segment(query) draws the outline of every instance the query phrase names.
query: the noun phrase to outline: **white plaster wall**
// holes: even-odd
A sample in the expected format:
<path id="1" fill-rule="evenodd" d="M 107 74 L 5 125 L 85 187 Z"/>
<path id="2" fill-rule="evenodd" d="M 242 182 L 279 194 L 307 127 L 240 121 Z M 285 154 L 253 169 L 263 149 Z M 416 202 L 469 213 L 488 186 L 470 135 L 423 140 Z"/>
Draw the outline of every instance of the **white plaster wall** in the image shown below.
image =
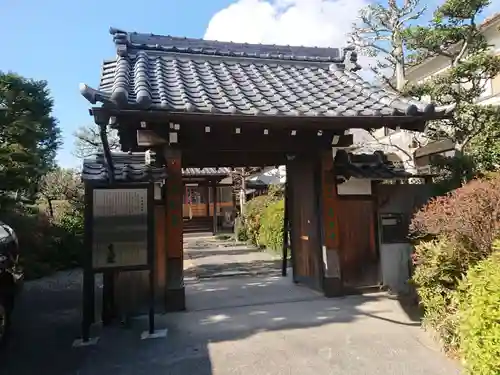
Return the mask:
<path id="1" fill-rule="evenodd" d="M 372 191 L 371 190 L 371 180 L 365 179 L 361 179 L 351 178 L 345 182 L 337 185 L 337 191 L 339 195 L 371 195 Z"/>
<path id="2" fill-rule="evenodd" d="M 410 276 L 408 268 L 412 249 L 410 244 L 406 243 L 399 243 L 395 244 L 380 244 L 381 268 L 383 285 L 389 287 L 391 291 L 398 293 L 409 293 L 409 285 L 408 283 Z"/>
<path id="3" fill-rule="evenodd" d="M 406 79 L 411 82 L 420 82 L 431 76 L 446 70 L 450 63 L 450 60 L 442 56 L 439 56 L 435 58 L 427 60 L 425 62 L 414 68 L 409 69 L 406 74 Z M 497 23 L 490 25 L 483 33 L 491 47 L 492 50 L 496 52 L 500 52 L 500 32 L 498 29 L 499 21 Z"/>

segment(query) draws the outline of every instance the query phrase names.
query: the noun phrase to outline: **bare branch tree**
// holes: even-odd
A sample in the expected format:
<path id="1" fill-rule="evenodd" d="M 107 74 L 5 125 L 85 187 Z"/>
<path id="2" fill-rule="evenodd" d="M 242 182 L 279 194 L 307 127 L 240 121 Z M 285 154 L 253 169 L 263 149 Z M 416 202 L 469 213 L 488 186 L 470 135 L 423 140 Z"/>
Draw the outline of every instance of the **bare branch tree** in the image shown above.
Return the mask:
<path id="1" fill-rule="evenodd" d="M 355 23 L 349 37 L 351 42 L 361 54 L 378 59 L 375 65 L 370 67 L 380 81 L 398 91 L 402 91 L 405 84 L 405 67 L 408 63 L 405 54 L 404 32 L 410 23 L 420 18 L 426 12 L 426 7 L 419 7 L 420 0 L 405 0 L 400 7 L 395 0 L 388 0 L 387 5 L 377 4 L 372 4 L 360 10 L 359 17 L 361 23 Z"/>
<path id="2" fill-rule="evenodd" d="M 73 154 L 77 157 L 82 159 L 94 155 L 94 154 L 103 152 L 102 144 L 98 127 L 90 125 L 91 126 L 81 126 L 74 134 L 75 138 Z M 107 133 L 109 145 L 111 151 L 119 151 L 121 147 L 118 135 L 116 130 L 108 128 Z"/>
<path id="3" fill-rule="evenodd" d="M 238 194 L 240 206 L 240 213 L 243 217 L 244 213 L 246 200 L 246 179 L 253 174 L 258 172 L 263 169 L 260 167 L 243 167 L 239 168 L 235 168 L 231 173 L 231 177 L 233 182 L 233 187 L 235 194 Z"/>
<path id="4" fill-rule="evenodd" d="M 50 216 L 54 217 L 53 201 L 58 200 L 63 200 L 72 201 L 81 197 L 82 193 L 82 185 L 77 172 L 71 169 L 57 168 L 42 176 L 39 186 L 39 194 L 47 202 Z"/>

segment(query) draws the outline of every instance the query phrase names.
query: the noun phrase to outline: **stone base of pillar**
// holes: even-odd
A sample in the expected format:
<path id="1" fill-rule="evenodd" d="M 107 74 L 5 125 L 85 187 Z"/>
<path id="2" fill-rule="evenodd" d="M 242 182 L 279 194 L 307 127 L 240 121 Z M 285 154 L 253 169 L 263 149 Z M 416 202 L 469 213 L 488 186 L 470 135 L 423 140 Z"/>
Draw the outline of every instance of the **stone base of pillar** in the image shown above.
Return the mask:
<path id="1" fill-rule="evenodd" d="M 328 298 L 343 296 L 344 295 L 344 291 L 341 279 L 339 278 L 324 278 L 323 283 L 323 289 L 324 295 Z"/>
<path id="2" fill-rule="evenodd" d="M 184 287 L 179 289 L 170 289 L 166 290 L 165 297 L 165 312 L 173 312 L 186 311 L 186 306 L 185 289 Z"/>

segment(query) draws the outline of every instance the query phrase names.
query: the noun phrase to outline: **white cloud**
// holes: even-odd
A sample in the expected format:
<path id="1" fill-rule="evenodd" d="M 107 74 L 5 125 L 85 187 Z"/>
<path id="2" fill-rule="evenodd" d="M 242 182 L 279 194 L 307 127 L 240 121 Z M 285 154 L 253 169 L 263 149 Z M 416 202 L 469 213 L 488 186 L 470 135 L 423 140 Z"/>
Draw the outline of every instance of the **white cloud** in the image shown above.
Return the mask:
<path id="1" fill-rule="evenodd" d="M 351 29 L 352 23 L 356 21 L 359 9 L 369 4 L 368 0 L 239 0 L 214 15 L 210 21 L 204 37 L 207 39 L 238 42 L 274 44 L 297 45 L 325 47 L 344 47 L 348 41 L 346 35 Z"/>

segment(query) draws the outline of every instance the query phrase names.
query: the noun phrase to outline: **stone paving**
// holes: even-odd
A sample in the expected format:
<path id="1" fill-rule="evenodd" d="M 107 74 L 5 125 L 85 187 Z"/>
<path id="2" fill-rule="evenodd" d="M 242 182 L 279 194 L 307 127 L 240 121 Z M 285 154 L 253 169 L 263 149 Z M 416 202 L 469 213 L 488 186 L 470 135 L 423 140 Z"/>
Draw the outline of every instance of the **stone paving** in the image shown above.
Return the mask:
<path id="1" fill-rule="evenodd" d="M 79 319 L 81 276 L 80 272 L 60 273 L 50 278 L 29 283 L 17 311 L 12 342 L 0 353 L 0 375 L 48 374 L 109 375 L 113 374 L 184 375 L 314 375 L 447 375 L 461 374 L 458 364 L 444 357 L 415 321 L 408 316 L 397 301 L 382 293 L 342 298 L 328 299 L 309 289 L 294 284 L 289 277 L 276 276 L 276 269 L 272 272 L 254 275 L 249 271 L 246 276 L 220 277 L 213 273 L 209 276 L 189 279 L 186 288 L 188 312 L 157 316 L 157 327 L 168 329 L 167 338 L 141 340 L 141 334 L 147 327 L 147 318 L 137 318 L 128 330 L 118 326 L 94 330 L 100 339 L 96 346 L 72 349 L 72 343 L 79 333 Z M 226 270 L 241 270 L 241 265 L 251 263 L 249 257 L 257 257 L 256 261 L 270 261 L 262 258 L 270 255 L 257 252 L 239 255 L 233 251 L 244 250 L 225 247 L 229 253 L 214 253 L 223 250 L 218 244 L 214 247 L 205 247 L 208 256 L 203 256 L 202 249 L 189 249 L 192 260 L 201 266 L 224 263 L 219 257 L 232 261 L 238 267 L 226 266 Z"/>

